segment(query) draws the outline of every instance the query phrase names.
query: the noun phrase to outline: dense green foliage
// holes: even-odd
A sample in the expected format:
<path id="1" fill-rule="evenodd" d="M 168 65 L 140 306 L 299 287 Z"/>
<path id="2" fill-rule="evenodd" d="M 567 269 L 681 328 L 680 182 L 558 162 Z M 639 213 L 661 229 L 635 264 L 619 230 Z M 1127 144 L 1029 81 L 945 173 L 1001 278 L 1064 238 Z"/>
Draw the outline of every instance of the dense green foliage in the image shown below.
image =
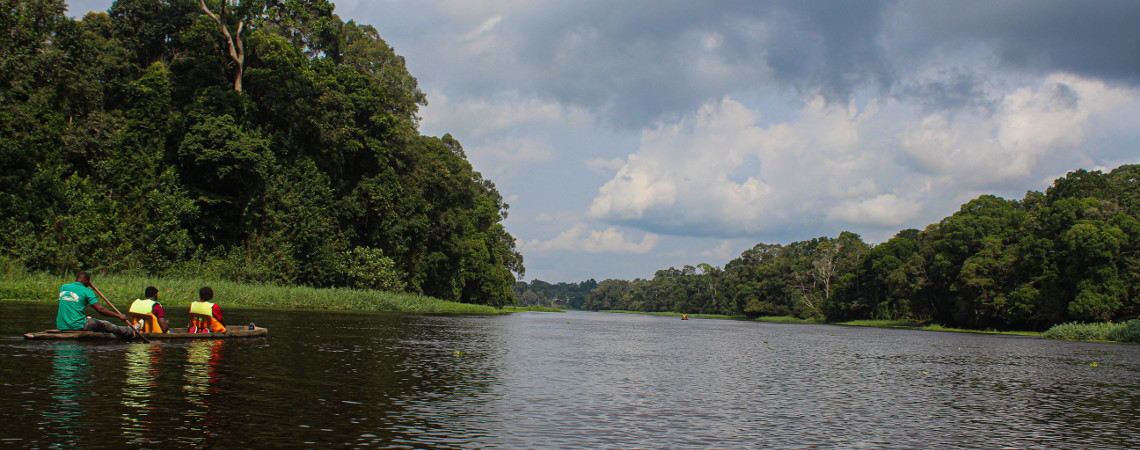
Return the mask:
<path id="1" fill-rule="evenodd" d="M 1082 323 L 1072 322 L 1056 325 L 1044 332 L 1042 336 L 1049 339 L 1075 340 L 1106 341 L 1140 343 L 1140 319 L 1134 319 L 1126 322 L 1114 323 Z"/>
<path id="2" fill-rule="evenodd" d="M 533 280 L 529 283 L 523 282 L 516 282 L 513 289 L 518 304 L 522 306 L 538 305 L 543 306 L 552 306 L 558 308 L 585 309 L 585 301 L 591 291 L 597 288 L 598 284 L 595 280 L 591 279 L 580 283 L 569 283 L 561 282 L 553 284 L 540 280 Z"/>
<path id="3" fill-rule="evenodd" d="M 853 233 L 843 232 L 836 238 L 820 238 L 788 244 L 758 244 L 720 268 L 706 264 L 657 271 L 652 279 L 603 280 L 588 295 L 582 307 L 592 310 L 673 311 L 687 313 L 758 316 L 790 316 L 840 322 L 862 319 L 901 320 L 973 329 L 1042 330 L 1067 321 L 1118 321 L 1138 317 L 1140 308 L 1140 165 L 1127 165 L 1106 173 L 1077 170 L 1058 180 L 1044 192 L 1029 192 L 1022 201 L 1010 201 L 986 194 L 965 204 L 957 213 L 921 230 L 905 229 L 886 242 L 872 246 Z"/>
<path id="4" fill-rule="evenodd" d="M 80 21 L 66 17 L 63 0 L 1 0 L 0 9 L 0 79 L 0 253 L 34 271 L 151 274 L 360 289 L 405 290 L 450 300 L 493 305 L 513 303 L 512 286 L 524 269 L 513 238 L 501 225 L 508 208 L 492 183 L 471 168 L 460 144 L 450 136 L 430 137 L 419 135 L 417 111 L 427 100 L 402 60 L 371 26 L 340 21 L 328 0 L 207 1 L 215 20 L 197 0 L 117 0 L 107 13 L 90 13 Z M 240 44 L 241 58 L 234 58 L 233 43 Z"/>

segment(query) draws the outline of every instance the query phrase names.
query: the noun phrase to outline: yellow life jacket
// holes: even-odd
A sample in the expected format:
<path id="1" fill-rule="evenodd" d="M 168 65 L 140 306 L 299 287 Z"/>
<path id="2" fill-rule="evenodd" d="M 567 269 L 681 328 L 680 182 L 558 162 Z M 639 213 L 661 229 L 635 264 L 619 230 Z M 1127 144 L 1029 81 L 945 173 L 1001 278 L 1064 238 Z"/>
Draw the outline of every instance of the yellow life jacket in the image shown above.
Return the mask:
<path id="1" fill-rule="evenodd" d="M 208 330 L 212 332 L 226 332 L 226 327 L 213 317 L 213 311 L 214 303 L 208 302 L 196 301 L 191 303 L 190 312 L 190 328 L 197 328 L 198 332 L 205 332 L 201 330 Z M 207 317 L 203 318 L 192 314 L 199 314 Z"/>
<path id="2" fill-rule="evenodd" d="M 141 321 L 144 323 L 142 332 L 153 333 L 163 333 L 158 317 L 153 314 L 153 307 L 158 302 L 148 299 L 137 299 L 131 305 L 129 309 L 128 321 L 133 325 Z"/>

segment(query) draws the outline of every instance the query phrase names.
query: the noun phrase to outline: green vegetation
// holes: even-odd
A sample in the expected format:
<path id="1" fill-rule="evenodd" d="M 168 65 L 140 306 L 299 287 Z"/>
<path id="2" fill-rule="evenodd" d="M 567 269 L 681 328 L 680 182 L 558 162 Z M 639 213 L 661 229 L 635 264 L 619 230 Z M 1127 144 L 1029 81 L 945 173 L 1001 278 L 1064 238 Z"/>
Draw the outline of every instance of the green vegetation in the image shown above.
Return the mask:
<path id="1" fill-rule="evenodd" d="M 817 318 L 806 318 L 808 319 L 790 316 L 762 316 L 754 319 L 753 320 L 764 322 L 777 323 L 786 323 L 809 324 L 821 324 L 826 323 L 823 319 Z"/>
<path id="2" fill-rule="evenodd" d="M 341 21 L 329 1 L 116 0 L 108 12 L 90 13 L 78 21 L 65 16 L 66 3 L 58 0 L 13 0 L 0 5 L 0 172 L 0 256 L 15 260 L 33 272 L 63 273 L 122 274 L 171 279 L 222 279 L 242 283 L 345 288 L 332 291 L 338 298 L 354 289 L 417 293 L 451 301 L 497 306 L 513 303 L 512 284 L 525 271 L 513 237 L 502 227 L 508 207 L 492 183 L 471 167 L 459 142 L 449 135 L 430 137 L 419 134 L 417 111 L 427 101 L 404 62 L 371 26 Z M 354 306 L 388 302 L 382 294 L 347 294 Z M 282 291 L 257 301 L 291 305 L 294 291 Z M 23 297 L 27 285 L 4 287 Z"/>
<path id="3" fill-rule="evenodd" d="M 937 324 L 926 324 L 905 320 L 854 320 L 843 322 L 832 322 L 833 325 L 871 327 L 882 328 L 899 328 L 929 331 L 963 332 L 970 333 L 1019 335 L 1028 336 L 1042 336 L 1041 332 L 1023 331 L 978 330 L 944 327 Z M 708 314 L 688 314 L 688 317 L 697 318 L 745 320 L 774 323 L 807 324 L 829 324 L 825 320 L 817 318 L 810 318 L 806 319 L 790 316 L 765 316 L 754 318 L 748 318 L 744 316 L 735 316 Z M 682 316 L 682 313 L 670 312 L 646 312 L 622 310 L 608 310 L 600 312 L 673 316 Z M 1140 325 L 1136 331 L 1140 336 Z"/>
<path id="4" fill-rule="evenodd" d="M 885 328 L 899 328 L 918 329 L 926 326 L 937 327 L 941 331 L 941 327 L 937 325 L 924 325 L 914 321 L 906 320 L 855 320 L 837 323 L 835 323 L 840 325 Z"/>
<path id="5" fill-rule="evenodd" d="M 902 320 L 903 321 L 887 320 L 857 320 L 853 321 L 839 322 L 833 323 L 837 325 L 854 326 L 862 326 L 882 328 L 901 328 L 928 331 L 961 332 L 965 333 L 996 334 L 1028 336 L 1041 336 L 1042 333 L 1033 331 L 1020 331 L 998 330 L 989 329 L 985 330 L 969 329 L 945 327 L 938 324 L 923 324 L 912 321 Z"/>
<path id="6" fill-rule="evenodd" d="M 146 286 L 157 286 L 160 290 L 159 298 L 165 307 L 186 307 L 197 298 L 198 288 L 208 285 L 215 290 L 215 301 L 226 307 L 242 307 L 379 311 L 432 314 L 499 314 L 511 311 L 488 306 L 445 301 L 425 296 L 370 290 L 276 286 L 213 280 L 151 277 L 120 275 L 94 276 L 93 283 L 121 310 L 141 296 Z M 8 263 L 0 277 L 0 300 L 16 300 L 55 303 L 58 296 L 58 287 L 74 279 L 46 274 L 30 274 L 12 269 Z"/>
<path id="7" fill-rule="evenodd" d="M 506 306 L 502 308 L 503 311 L 508 312 L 523 312 L 527 311 L 532 312 L 565 312 L 565 310 L 546 306 L 534 305 L 527 306 Z"/>
<path id="8" fill-rule="evenodd" d="M 653 315 L 677 317 L 686 316 L 690 318 L 721 319 L 744 319 L 744 316 L 734 316 L 711 314 L 687 314 L 669 311 L 665 312 L 648 312 L 624 310 L 606 310 L 600 312 L 627 314 L 638 314 Z"/>
<path id="9" fill-rule="evenodd" d="M 1108 173 L 1078 170 L 1058 179 L 1044 192 L 1029 192 L 1020 202 L 984 195 L 963 205 L 958 212 L 922 230 L 905 229 L 886 242 L 871 246 L 854 233 L 842 232 L 835 238 L 822 237 L 783 245 L 759 243 L 722 267 L 703 264 L 658 270 L 652 279 L 619 280 L 553 285 L 537 280 L 514 289 L 539 302 L 553 286 L 561 298 L 577 298 L 584 287 L 594 286 L 581 302 L 584 309 L 746 316 L 771 321 L 801 321 L 910 327 L 928 323 L 920 328 L 945 330 L 1040 331 L 1068 321 L 1120 321 L 1137 318 L 1140 310 L 1140 165 L 1124 165 Z"/>
<path id="10" fill-rule="evenodd" d="M 519 305 L 543 305 L 573 309 L 584 309 L 585 302 L 590 292 L 598 287 L 598 283 L 592 279 L 579 283 L 571 283 L 561 282 L 553 284 L 540 280 L 533 280 L 529 283 L 523 282 L 516 282 L 513 287 L 513 293 Z"/>
<path id="11" fill-rule="evenodd" d="M 1043 337 L 1050 339 L 1057 339 L 1087 341 L 1107 341 L 1140 343 L 1140 320 L 1134 319 L 1126 322 L 1112 323 L 1084 323 L 1072 322 L 1055 325 L 1043 333 Z"/>

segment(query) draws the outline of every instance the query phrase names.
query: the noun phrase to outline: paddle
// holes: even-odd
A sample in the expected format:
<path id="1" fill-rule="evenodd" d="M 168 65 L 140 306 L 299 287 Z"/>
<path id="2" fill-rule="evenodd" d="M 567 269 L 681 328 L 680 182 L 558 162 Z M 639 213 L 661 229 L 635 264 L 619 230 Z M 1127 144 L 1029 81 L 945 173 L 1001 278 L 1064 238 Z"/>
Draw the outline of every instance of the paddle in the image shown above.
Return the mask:
<path id="1" fill-rule="evenodd" d="M 89 285 L 98 295 L 101 298 L 118 314 L 122 316 L 121 312 L 101 293 L 98 288 L 93 285 Z M 147 343 L 153 343 L 145 337 L 136 329 L 131 325 L 128 320 L 128 328 L 130 328 L 135 335 Z"/>

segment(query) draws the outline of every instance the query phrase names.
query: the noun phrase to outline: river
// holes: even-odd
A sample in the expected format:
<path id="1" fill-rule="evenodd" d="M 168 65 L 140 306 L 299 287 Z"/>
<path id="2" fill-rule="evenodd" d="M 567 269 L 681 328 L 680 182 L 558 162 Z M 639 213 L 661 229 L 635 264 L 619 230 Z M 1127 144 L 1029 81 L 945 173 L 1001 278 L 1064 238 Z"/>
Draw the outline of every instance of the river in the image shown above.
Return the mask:
<path id="1" fill-rule="evenodd" d="M 364 313 L 226 309 L 230 324 L 255 323 L 270 330 L 266 338 L 157 343 L 24 341 L 22 332 L 53 328 L 55 306 L 0 302 L 0 412 L 0 445 L 24 448 L 82 447 L 170 448 L 174 447 L 593 448 L 753 448 L 762 447 L 979 448 L 1139 448 L 1140 444 L 1140 346 L 1053 341 L 1024 337 L 815 325 L 801 325 L 601 313 L 519 313 L 485 318 Z"/>

